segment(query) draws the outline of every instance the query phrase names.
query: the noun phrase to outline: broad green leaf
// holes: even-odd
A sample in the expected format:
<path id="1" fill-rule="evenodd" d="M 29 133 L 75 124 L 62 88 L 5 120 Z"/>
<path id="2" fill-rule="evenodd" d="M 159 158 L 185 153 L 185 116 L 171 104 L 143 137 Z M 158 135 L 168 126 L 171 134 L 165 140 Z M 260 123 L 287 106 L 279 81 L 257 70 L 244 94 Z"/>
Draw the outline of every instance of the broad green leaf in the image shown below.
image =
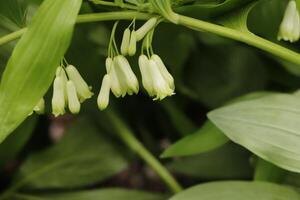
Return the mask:
<path id="1" fill-rule="evenodd" d="M 300 106 L 299 97 L 287 94 L 277 94 L 253 100 L 238 103 L 215 110 L 208 114 L 209 119 L 229 137 L 233 141 L 243 146 L 264 159 L 287 170 L 296 172 L 300 172 Z"/>
<path id="2" fill-rule="evenodd" d="M 217 128 L 210 122 L 208 121 L 199 129 L 194 133 L 193 134 L 182 139 L 177 142 L 173 145 L 168 148 L 168 149 L 160 156 L 164 158 L 175 156 L 181 156 L 194 155 L 194 154 L 207 152 L 217 148 L 223 145 L 228 142 L 228 138 Z"/>
<path id="3" fill-rule="evenodd" d="M 300 196 L 293 188 L 270 183 L 256 182 L 229 181 L 223 182 L 215 182 L 204 184 L 199 185 L 186 190 L 174 196 L 169 200 L 255 200 L 299 200 Z"/>
<path id="4" fill-rule="evenodd" d="M 81 0 L 45 0 L 39 9 L 37 13 L 28 27 L 28 29 L 16 46 L 10 58 L 3 74 L 0 86 L 0 103 L 1 107 L 0 116 L 0 143 L 4 140 L 21 122 L 25 120 L 34 107 L 40 99 L 46 92 L 51 84 L 56 68 L 63 57 L 69 45 L 75 21 L 81 5 Z"/>
<path id="5" fill-rule="evenodd" d="M 102 133 L 100 134 L 93 124 L 85 119 L 74 121 L 74 124 L 67 132 L 65 137 L 58 143 L 42 152 L 36 153 L 28 157 L 22 165 L 16 178 L 15 184 L 21 183 L 23 187 L 32 189 L 61 188 L 70 188 L 86 186 L 102 181 L 111 176 L 121 171 L 127 166 L 127 162 L 123 155 L 116 149 L 109 140 L 104 137 Z"/>
<path id="6" fill-rule="evenodd" d="M 175 156 L 185 156 L 198 154 L 207 152 L 215 149 L 223 145 L 229 141 L 228 137 L 226 137 L 222 131 L 209 121 L 206 121 L 203 126 L 192 134 L 180 140 L 174 144 L 169 147 L 162 155 L 163 158 Z M 259 98 L 265 96 L 275 93 L 267 92 L 253 92 L 255 93 L 250 93 L 234 99 L 227 103 L 230 104 L 236 102 Z"/>
<path id="7" fill-rule="evenodd" d="M 32 134 L 36 125 L 37 119 L 34 115 L 24 121 L 2 144 L 0 144 L 0 168 L 7 162 L 13 159 L 22 149 Z"/>
<path id="8" fill-rule="evenodd" d="M 116 189 L 109 189 L 93 190 L 87 191 L 73 192 L 51 195 L 35 196 L 18 194 L 14 196 L 14 200 L 165 200 L 166 198 L 162 195 L 151 193 L 139 191 L 130 190 L 122 189 L 114 188 Z"/>
<path id="9" fill-rule="evenodd" d="M 250 165 L 250 153 L 244 149 L 239 146 L 230 143 L 212 151 L 193 156 L 178 158 L 169 164 L 168 166 L 173 172 L 187 176 L 197 178 L 203 180 L 208 180 L 239 179 L 248 179 L 252 176 L 253 172 L 252 168 Z"/>

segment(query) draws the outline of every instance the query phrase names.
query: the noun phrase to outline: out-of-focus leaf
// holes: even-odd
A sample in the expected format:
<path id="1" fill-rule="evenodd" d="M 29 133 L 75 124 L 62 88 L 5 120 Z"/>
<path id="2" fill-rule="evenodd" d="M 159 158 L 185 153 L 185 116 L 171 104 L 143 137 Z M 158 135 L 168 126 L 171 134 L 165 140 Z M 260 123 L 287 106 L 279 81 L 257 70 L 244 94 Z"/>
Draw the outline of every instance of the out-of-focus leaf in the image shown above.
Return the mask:
<path id="1" fill-rule="evenodd" d="M 0 168 L 7 162 L 13 159 L 22 149 L 31 136 L 36 125 L 37 120 L 35 116 L 32 116 L 24 121 L 5 141 L 1 144 L 0 145 Z"/>
<path id="2" fill-rule="evenodd" d="M 226 13 L 230 11 L 238 8 L 252 1 L 258 1 L 256 0 L 207 0 L 203 1 L 199 0 L 200 1 L 197 1 L 193 4 L 180 7 L 177 9 L 177 12 L 190 16 L 197 18 L 211 18 Z"/>
<path id="3" fill-rule="evenodd" d="M 186 190 L 174 196 L 169 200 L 232 200 L 251 200 L 255 199 L 268 200 L 297 200 L 300 198 L 299 193 L 291 187 L 283 186 L 275 184 L 259 182 L 253 182 L 231 181 L 222 182 L 215 182 L 204 184 L 199 185 Z"/>
<path id="4" fill-rule="evenodd" d="M 199 155 L 181 158 L 174 161 L 169 165 L 170 169 L 175 172 L 181 174 L 202 179 L 209 180 L 237 179 L 251 178 L 252 174 L 252 169 L 249 161 L 250 153 L 237 145 L 229 144 L 210 152 L 201 154 Z"/>
<path id="5" fill-rule="evenodd" d="M 0 88 L 0 103 L 1 107 L 0 116 L 0 143 L 23 121 L 24 121 L 37 103 L 46 92 L 51 84 L 56 69 L 64 55 L 69 45 L 73 29 L 81 4 L 81 0 L 45 0 L 29 26 L 28 29 L 16 46 L 2 76 Z"/>
<path id="6" fill-rule="evenodd" d="M 28 157 L 21 167 L 15 181 L 15 184 L 22 183 L 24 187 L 33 189 L 58 188 L 71 188 L 89 185 L 99 182 L 123 170 L 127 165 L 127 161 L 117 149 L 115 149 L 111 142 L 102 135 L 99 132 L 92 123 L 90 123 L 86 120 L 76 120 L 73 126 L 69 129 L 64 138 L 58 143 L 46 150 L 32 155 Z"/>
<path id="7" fill-rule="evenodd" d="M 162 105 L 164 109 L 165 109 L 170 118 L 173 125 L 177 130 L 177 131 L 181 133 L 181 135 L 187 135 L 196 130 L 196 126 L 194 124 L 186 115 L 178 106 L 176 106 L 174 102 L 170 100 L 166 100 L 162 102 Z"/>
<path id="8" fill-rule="evenodd" d="M 198 51 L 193 54 L 189 64 L 185 69 L 186 71 L 184 75 L 184 82 L 189 89 L 193 91 L 198 98 L 200 102 L 209 107 L 212 108 L 223 105 L 230 100 L 234 98 L 253 91 L 262 90 L 266 87 L 268 77 L 262 61 L 254 52 L 244 47 L 229 45 L 223 46 L 206 46 L 200 47 Z M 211 59 L 213 58 L 219 58 L 217 59 Z"/>
<path id="9" fill-rule="evenodd" d="M 191 135 L 184 138 L 168 148 L 168 149 L 160 156 L 164 158 L 175 156 L 182 156 L 193 155 L 199 153 L 207 152 L 217 148 L 223 145 L 229 141 L 229 139 L 217 128 L 210 122 L 208 121 L 199 129 L 194 133 Z"/>
<path id="10" fill-rule="evenodd" d="M 10 31 L 14 31 L 25 25 L 26 19 L 26 14 L 25 10 L 26 4 L 25 6 L 25 1 L 21 0 L 8 0 L 10 1 L 4 0 L 0 0 L 0 27 Z"/>
<path id="11" fill-rule="evenodd" d="M 139 191 L 130 190 L 114 188 L 115 189 L 107 189 L 95 190 L 87 191 L 73 192 L 51 195 L 35 196 L 18 194 L 14 196 L 15 200 L 99 200 L 152 200 L 164 200 L 167 198 L 162 195 L 153 193 L 150 193 Z"/>
<path id="12" fill-rule="evenodd" d="M 259 158 L 257 161 L 255 170 L 254 179 L 256 181 L 262 181 L 271 182 L 280 183 L 284 180 L 286 173 L 287 175 L 286 171 L 264 160 Z"/>
<path id="13" fill-rule="evenodd" d="M 229 137 L 233 141 L 243 146 L 264 159 L 287 170 L 296 172 L 300 172 L 300 136 L 299 132 L 300 126 L 300 102 L 297 96 L 286 94 L 277 94 L 253 100 L 238 103 L 215 110 L 208 114 L 209 119 Z"/>

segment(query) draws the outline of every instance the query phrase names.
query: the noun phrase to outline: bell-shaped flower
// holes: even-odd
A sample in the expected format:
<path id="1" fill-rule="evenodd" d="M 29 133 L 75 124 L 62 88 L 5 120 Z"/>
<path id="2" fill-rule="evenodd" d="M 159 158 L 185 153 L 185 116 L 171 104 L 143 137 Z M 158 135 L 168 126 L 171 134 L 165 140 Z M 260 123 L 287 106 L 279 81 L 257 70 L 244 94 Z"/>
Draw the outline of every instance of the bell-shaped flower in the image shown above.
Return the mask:
<path id="1" fill-rule="evenodd" d="M 122 90 L 116 71 L 114 65 L 113 59 L 109 57 L 106 60 L 106 69 L 107 73 L 110 77 L 111 81 L 111 89 L 113 93 L 116 97 L 120 97 L 122 94 Z"/>
<path id="2" fill-rule="evenodd" d="M 111 86 L 111 82 L 110 77 L 107 73 L 103 78 L 101 88 L 97 99 L 97 103 L 100 110 L 102 110 L 106 109 L 109 103 L 109 98 Z"/>
<path id="3" fill-rule="evenodd" d="M 126 28 L 123 34 L 123 36 L 121 44 L 121 52 L 123 56 L 124 54 L 124 56 L 128 55 L 128 51 L 130 40 L 130 29 L 128 28 Z"/>
<path id="4" fill-rule="evenodd" d="M 169 84 L 164 78 L 157 64 L 154 60 L 150 59 L 149 62 L 149 70 L 152 81 L 153 88 L 155 96 L 154 100 L 161 100 L 168 96 L 170 96 L 174 95 L 174 90 L 171 88 L 170 88 Z"/>
<path id="5" fill-rule="evenodd" d="M 56 77 L 61 77 L 62 80 L 64 85 L 66 86 L 68 79 L 65 71 L 63 67 L 59 66 L 56 71 Z M 66 104 L 67 104 L 67 98 L 68 100 L 67 96 L 67 92 L 66 87 L 64 87 L 64 91 Z"/>
<path id="6" fill-rule="evenodd" d="M 133 30 L 131 33 L 129 45 L 128 50 L 128 55 L 131 56 L 135 55 L 136 51 L 136 42 L 137 44 L 136 36 L 136 32 Z"/>
<path id="7" fill-rule="evenodd" d="M 81 105 L 80 104 L 77 94 L 75 85 L 72 80 L 68 80 L 70 81 L 67 81 L 67 85 L 66 86 L 67 90 L 68 104 L 69 109 L 71 113 L 75 114 L 79 113 Z"/>
<path id="8" fill-rule="evenodd" d="M 138 63 L 139 61 L 139 67 L 141 74 L 142 78 L 142 82 L 143 86 L 147 92 L 151 97 L 154 96 L 154 91 L 152 81 L 150 74 L 149 65 L 149 59 L 144 55 L 140 55 L 139 58 Z"/>
<path id="9" fill-rule="evenodd" d="M 33 111 L 37 113 L 38 114 L 44 114 L 45 110 L 45 103 L 44 98 L 41 98 L 37 104 L 34 108 Z"/>
<path id="10" fill-rule="evenodd" d="M 124 56 L 120 55 L 119 55 L 115 57 L 114 56 L 113 63 L 114 61 L 113 67 L 115 70 L 117 77 L 117 78 L 119 81 L 122 93 L 122 96 L 125 96 L 127 92 L 130 95 L 134 93 L 137 94 L 139 90 L 139 84 L 137 79 L 133 71 L 132 70 L 128 61 Z"/>
<path id="11" fill-rule="evenodd" d="M 283 19 L 281 23 L 278 35 L 278 40 L 280 40 L 282 39 L 286 41 L 294 42 L 299 40 L 300 36 L 300 18 L 296 3 L 296 1 L 294 0 L 290 0 L 286 8 Z"/>
<path id="12" fill-rule="evenodd" d="M 90 98 L 94 95 L 93 94 L 90 89 L 91 89 L 84 80 L 76 68 L 72 65 L 68 65 L 66 68 L 67 73 L 70 80 L 72 80 L 76 88 L 77 93 L 80 101 L 81 102 L 85 101 L 85 100 Z"/>
<path id="13" fill-rule="evenodd" d="M 137 30 L 136 31 L 136 40 L 138 41 L 142 40 L 149 31 L 153 28 L 154 28 L 157 22 L 157 18 L 155 17 L 150 18 L 144 25 L 143 25 Z"/>
<path id="14" fill-rule="evenodd" d="M 170 88 L 173 90 L 175 90 L 174 78 L 172 76 L 168 71 L 165 65 L 159 56 L 155 54 L 154 53 L 151 57 L 151 60 L 154 60 L 158 67 L 161 73 L 164 78 L 168 83 Z"/>
<path id="15" fill-rule="evenodd" d="M 59 76 L 55 78 L 53 85 L 53 89 L 52 106 L 52 113 L 56 116 L 63 115 L 65 112 L 65 99 L 64 90 L 65 86 L 61 77 L 60 78 Z"/>

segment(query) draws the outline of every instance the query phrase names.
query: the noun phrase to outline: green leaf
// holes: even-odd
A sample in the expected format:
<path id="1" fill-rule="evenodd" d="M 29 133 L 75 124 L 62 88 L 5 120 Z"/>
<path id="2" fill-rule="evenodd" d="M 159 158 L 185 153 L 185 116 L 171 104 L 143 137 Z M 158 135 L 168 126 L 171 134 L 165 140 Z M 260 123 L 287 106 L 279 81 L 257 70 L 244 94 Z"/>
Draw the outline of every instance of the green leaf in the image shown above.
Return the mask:
<path id="1" fill-rule="evenodd" d="M 208 121 L 199 129 L 194 133 L 193 134 L 182 139 L 177 142 L 164 151 L 164 152 L 161 156 L 162 158 L 166 158 L 174 156 L 184 156 L 207 152 L 217 148 L 223 145 L 229 141 L 229 139 L 217 128 L 210 122 Z"/>
<path id="2" fill-rule="evenodd" d="M 157 194 L 139 191 L 130 190 L 122 189 L 114 188 L 116 189 L 108 189 L 94 190 L 86 191 L 74 192 L 64 193 L 52 195 L 34 196 L 17 194 L 14 197 L 15 200 L 99 200 L 152 200 L 162 200 L 167 199 L 162 195 Z"/>
<path id="3" fill-rule="evenodd" d="M 255 182 L 256 181 L 264 181 L 269 182 L 280 183 L 284 180 L 286 173 L 286 171 L 262 159 L 258 159 L 256 165 L 254 177 Z"/>
<path id="4" fill-rule="evenodd" d="M 10 58 L 3 74 L 0 86 L 0 103 L 1 107 L 0 116 L 0 143 L 19 125 L 24 121 L 40 99 L 46 92 L 51 84 L 56 68 L 63 57 L 69 45 L 76 18 L 81 5 L 81 0 L 45 0 L 39 9 L 28 29 L 16 46 Z"/>
<path id="5" fill-rule="evenodd" d="M 298 193 L 292 188 L 284 186 L 269 183 L 257 182 L 228 181 L 224 182 L 215 182 L 204 184 L 199 185 L 191 188 L 183 192 L 176 195 L 169 200 L 251 200 L 255 199 L 268 200 L 299 200 L 300 197 Z"/>
<path id="6" fill-rule="evenodd" d="M 1 144 L 0 145 L 0 168 L 7 162 L 13 159 L 22 149 L 31 136 L 36 125 L 37 119 L 36 117 L 32 116 L 26 120 Z"/>
<path id="7" fill-rule="evenodd" d="M 277 94 L 253 100 L 238 103 L 215 110 L 208 114 L 209 119 L 229 137 L 233 141 L 243 146 L 264 159 L 287 170 L 296 172 L 300 172 L 300 102 L 298 97 L 287 94 Z"/>
<path id="8" fill-rule="evenodd" d="M 169 164 L 168 166 L 173 172 L 187 176 L 191 177 L 195 177 L 203 180 L 212 180 L 235 179 L 248 179 L 252 176 L 253 172 L 252 168 L 249 161 L 250 159 L 250 153 L 244 149 L 239 146 L 230 143 L 213 151 L 193 156 L 178 158 Z"/>
<path id="9" fill-rule="evenodd" d="M 22 165 L 15 180 L 16 185 L 22 184 L 22 187 L 33 189 L 64 188 L 70 188 L 86 186 L 102 181 L 124 169 L 127 165 L 127 161 L 119 151 L 113 146 L 111 142 L 98 132 L 94 125 L 85 119 L 74 121 L 74 124 L 68 131 L 63 139 L 58 143 L 42 152 L 36 153 L 28 157 Z"/>
<path id="10" fill-rule="evenodd" d="M 10 1 L 4 0 L 0 0 L 0 27 L 6 29 L 10 31 L 15 31 L 20 28 L 24 26 L 26 21 L 25 2 L 26 1 L 20 0 L 8 0 Z"/>

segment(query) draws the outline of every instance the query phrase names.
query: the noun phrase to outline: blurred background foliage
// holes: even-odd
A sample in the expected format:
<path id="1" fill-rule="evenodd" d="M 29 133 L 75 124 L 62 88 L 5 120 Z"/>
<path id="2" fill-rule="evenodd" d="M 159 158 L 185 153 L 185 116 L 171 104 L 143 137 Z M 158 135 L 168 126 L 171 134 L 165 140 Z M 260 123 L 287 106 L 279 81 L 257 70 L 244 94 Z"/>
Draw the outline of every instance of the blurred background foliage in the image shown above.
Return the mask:
<path id="1" fill-rule="evenodd" d="M 216 130 L 215 126 L 203 130 L 202 126 L 206 121 L 206 114 L 209 110 L 222 106 L 233 99 L 252 92 L 263 91 L 292 92 L 300 87 L 300 71 L 296 71 L 293 66 L 247 45 L 203 32 L 200 33 L 181 27 L 163 23 L 156 29 L 153 48 L 164 60 L 176 82 L 176 95 L 159 102 L 153 102 L 145 93 L 120 99 L 111 98 L 112 103 L 104 113 L 97 110 L 95 97 L 84 104 L 79 116 L 68 115 L 57 118 L 51 117 L 50 106 L 52 91 L 51 87 L 46 97 L 48 114 L 41 116 L 30 116 L 0 147 L 0 186 L 2 190 L 12 185 L 19 185 L 23 193 L 40 194 L 68 192 L 57 196 L 41 195 L 40 199 L 95 199 L 114 200 L 123 199 L 156 200 L 165 199 L 164 196 L 121 189 L 105 189 L 101 190 L 96 188 L 122 187 L 129 189 L 140 189 L 158 192 L 166 192 L 166 188 L 152 170 L 120 142 L 106 118 L 106 112 L 117 111 L 140 140 L 157 157 L 172 144 L 184 137 L 194 133 L 205 134 Z M 221 137 L 213 149 L 191 150 L 183 157 L 163 159 L 162 161 L 186 187 L 198 183 L 215 180 L 252 180 L 257 158 L 243 148 Z M 105 72 L 104 64 L 112 22 L 81 24 L 76 27 L 71 46 L 65 58 L 76 67 L 91 86 L 96 94 L 99 90 L 102 78 Z M 254 33 L 277 43 L 276 37 L 279 24 L 282 18 L 286 2 L 281 0 L 260 0 L 248 15 L 248 28 Z M 0 0 L 0 36 L 19 29 L 26 26 L 42 0 Z M 178 12 L 214 22 L 227 14 L 242 7 L 249 1 L 225 0 L 176 1 L 187 6 L 178 7 Z M 0 69 L 3 70 L 16 42 L 11 42 L 0 47 Z M 85 0 L 81 13 L 110 11 L 110 7 L 97 6 Z M 299 174 L 285 172 L 285 179 L 280 181 L 300 187 Z M 123 28 L 131 22 L 121 21 L 116 40 L 120 42 Z M 131 59 L 133 69 L 138 75 L 137 56 Z M 280 44 L 299 51 L 299 43 L 292 44 L 282 43 Z M 16 195 L 15 199 L 35 199 L 30 195 Z M 93 190 L 89 192 L 72 192 L 77 189 L 84 190 Z"/>

